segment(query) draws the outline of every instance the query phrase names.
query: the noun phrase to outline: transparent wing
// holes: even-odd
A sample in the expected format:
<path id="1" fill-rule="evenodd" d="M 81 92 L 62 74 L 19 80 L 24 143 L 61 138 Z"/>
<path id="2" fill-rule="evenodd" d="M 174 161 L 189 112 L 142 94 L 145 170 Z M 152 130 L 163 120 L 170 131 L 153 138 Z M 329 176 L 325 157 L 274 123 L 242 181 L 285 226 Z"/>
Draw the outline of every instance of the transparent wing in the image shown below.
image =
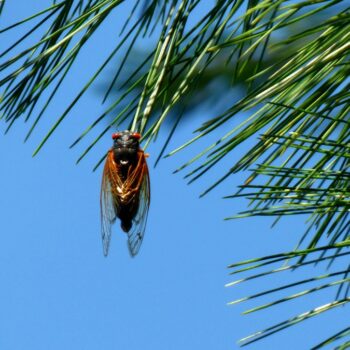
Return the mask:
<path id="1" fill-rule="evenodd" d="M 107 157 L 103 173 L 102 181 L 100 198 L 101 216 L 101 229 L 103 248 L 104 255 L 107 256 L 109 248 L 112 230 L 112 226 L 115 222 L 117 217 L 116 208 L 116 200 L 113 194 L 113 188 L 115 188 L 114 180 L 116 179 L 117 173 L 116 165 L 113 160 L 112 156 L 111 151 L 108 151 Z"/>
<path id="2" fill-rule="evenodd" d="M 140 176 L 142 176 L 142 180 L 139 191 L 139 205 L 137 213 L 134 218 L 132 222 L 132 227 L 128 233 L 128 246 L 130 254 L 134 257 L 138 252 L 142 243 L 144 236 L 147 220 L 150 201 L 150 182 L 148 169 L 144 154 L 142 153 L 143 160 L 140 165 Z"/>

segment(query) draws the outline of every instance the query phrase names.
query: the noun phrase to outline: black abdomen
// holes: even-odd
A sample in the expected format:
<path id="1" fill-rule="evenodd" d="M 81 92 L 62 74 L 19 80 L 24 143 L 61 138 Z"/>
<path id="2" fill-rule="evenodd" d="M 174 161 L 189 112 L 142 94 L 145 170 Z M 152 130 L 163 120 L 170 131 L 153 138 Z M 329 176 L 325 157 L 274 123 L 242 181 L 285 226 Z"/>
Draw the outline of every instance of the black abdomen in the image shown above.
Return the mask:
<path id="1" fill-rule="evenodd" d="M 121 221 L 121 228 L 122 228 L 124 232 L 129 232 L 132 226 L 132 221 L 135 217 L 137 213 L 139 205 L 139 200 L 138 196 L 136 196 L 132 198 L 131 202 L 130 202 L 126 204 L 120 204 L 118 209 L 118 216 Z"/>

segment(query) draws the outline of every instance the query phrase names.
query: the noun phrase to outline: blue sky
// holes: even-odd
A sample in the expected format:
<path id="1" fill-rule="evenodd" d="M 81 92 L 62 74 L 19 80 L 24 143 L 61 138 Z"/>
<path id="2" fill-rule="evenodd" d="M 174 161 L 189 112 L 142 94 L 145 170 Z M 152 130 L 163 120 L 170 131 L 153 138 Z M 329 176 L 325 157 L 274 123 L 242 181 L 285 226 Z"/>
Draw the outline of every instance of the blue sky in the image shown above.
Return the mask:
<path id="1" fill-rule="evenodd" d="M 198 198 L 199 193 L 217 178 L 238 156 L 232 155 L 209 174 L 193 185 L 187 186 L 181 175 L 171 172 L 204 145 L 200 143 L 173 158 L 165 160 L 154 170 L 153 163 L 164 139 L 164 134 L 148 149 L 151 174 L 152 200 L 145 240 L 138 256 L 133 259 L 129 256 L 124 235 L 117 230 L 113 237 L 108 258 L 103 257 L 100 233 L 99 194 L 102 168 L 94 173 L 90 170 L 99 158 L 111 145 L 111 137 L 105 137 L 82 163 L 76 166 L 75 162 L 84 147 L 68 150 L 68 146 L 101 110 L 98 88 L 91 91 L 56 132 L 36 158 L 32 158 L 31 153 L 78 88 L 77 83 L 87 81 L 92 62 L 95 67 L 105 58 L 99 53 L 108 51 L 108 39 L 104 31 L 111 30 L 113 23 L 111 19 L 88 45 L 61 93 L 28 143 L 22 144 L 28 126 L 19 122 L 7 136 L 0 137 L 0 158 L 2 162 L 0 252 L 0 350 L 33 349 L 37 350 L 76 349 L 88 350 L 99 349 L 137 350 L 237 349 L 236 340 L 252 332 L 328 301 L 326 293 L 317 294 L 311 298 L 255 315 L 245 316 L 240 315 L 246 306 L 227 307 L 226 303 L 238 297 L 268 288 L 270 280 L 235 288 L 224 288 L 225 284 L 231 281 L 226 265 L 244 259 L 292 249 L 304 227 L 303 218 L 289 218 L 270 231 L 271 220 L 257 218 L 245 220 L 223 221 L 224 217 L 231 215 L 245 208 L 244 200 L 229 201 L 221 199 L 223 195 L 230 194 L 243 179 L 242 175 L 231 178 L 215 191 L 202 199 Z M 315 333 L 322 334 L 324 338 L 338 330 L 337 324 L 346 317 L 344 308 L 329 314 L 328 323 L 324 316 L 252 345 L 249 349 L 285 349 L 308 349 L 316 340 L 310 334 Z M 34 3 L 20 1 L 21 7 L 9 2 L 3 16 L 3 26 L 42 8 L 48 1 L 41 0 Z M 186 124 L 170 146 L 175 147 L 188 138 L 194 126 Z M 13 39 L 9 34 L 0 46 L 9 42 Z M 205 119 L 205 111 L 199 111 Z M 317 275 L 311 269 L 308 274 Z"/>

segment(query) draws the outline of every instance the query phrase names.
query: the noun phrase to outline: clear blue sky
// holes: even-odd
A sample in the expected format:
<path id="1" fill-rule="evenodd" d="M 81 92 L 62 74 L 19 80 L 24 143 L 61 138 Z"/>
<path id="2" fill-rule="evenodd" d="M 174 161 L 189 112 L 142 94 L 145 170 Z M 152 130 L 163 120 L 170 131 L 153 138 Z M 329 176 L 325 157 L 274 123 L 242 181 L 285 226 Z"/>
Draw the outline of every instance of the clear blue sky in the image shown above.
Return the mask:
<path id="1" fill-rule="evenodd" d="M 113 237 L 109 257 L 103 258 L 100 234 L 99 198 L 101 169 L 92 174 L 91 169 L 100 157 L 111 145 L 111 139 L 107 136 L 79 166 L 74 164 L 84 147 L 68 150 L 68 146 L 101 110 L 98 89 L 92 90 L 53 136 L 36 158 L 31 157 L 32 151 L 78 88 L 77 83 L 88 80 L 91 64 L 95 66 L 106 56 L 109 43 L 106 34 L 114 24 L 111 19 L 87 47 L 55 104 L 51 107 L 34 135 L 26 145 L 22 142 L 28 126 L 19 122 L 7 136 L 0 137 L 1 180 L 0 279 L 0 350 L 88 350 L 107 349 L 130 350 L 216 350 L 237 349 L 236 340 L 252 332 L 328 301 L 324 292 L 311 298 L 254 315 L 244 316 L 239 315 L 248 305 L 229 307 L 225 304 L 238 297 L 268 288 L 270 280 L 235 288 L 224 288 L 225 283 L 231 282 L 226 265 L 244 259 L 292 249 L 304 227 L 301 218 L 289 218 L 270 231 L 271 220 L 254 219 L 224 222 L 223 218 L 245 208 L 245 201 L 224 201 L 221 197 L 234 191 L 234 186 L 244 179 L 240 175 L 227 181 L 218 189 L 202 199 L 197 196 L 234 161 L 234 155 L 197 183 L 188 187 L 180 175 L 172 175 L 172 171 L 200 148 L 200 144 L 173 158 L 164 161 L 154 170 L 153 163 L 162 144 L 163 136 L 149 148 L 152 192 L 152 200 L 145 240 L 138 256 L 133 259 L 129 257 L 124 235 L 118 231 Z M 324 316 L 250 346 L 250 350 L 307 349 L 316 341 L 310 334 L 317 333 L 325 337 L 334 333 L 340 320 L 346 320 L 345 308 L 328 314 L 330 322 L 323 322 Z M 2 20 L 4 26 L 41 8 L 50 1 L 25 1 L 7 2 Z M 192 125 L 186 125 L 176 137 L 172 147 L 178 145 L 190 135 Z M 2 50 L 13 38 L 3 36 L 1 46 Z M 309 270 L 310 275 L 318 274 Z"/>

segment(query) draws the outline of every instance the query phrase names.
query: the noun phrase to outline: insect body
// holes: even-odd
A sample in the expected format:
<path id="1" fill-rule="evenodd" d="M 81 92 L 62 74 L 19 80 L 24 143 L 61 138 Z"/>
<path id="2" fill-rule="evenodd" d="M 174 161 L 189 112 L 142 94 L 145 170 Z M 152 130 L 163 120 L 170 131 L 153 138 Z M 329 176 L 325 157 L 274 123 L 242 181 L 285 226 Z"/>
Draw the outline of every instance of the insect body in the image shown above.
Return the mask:
<path id="1" fill-rule="evenodd" d="M 128 245 L 130 253 L 133 257 L 137 254 L 141 245 L 144 235 L 150 201 L 150 186 L 149 173 L 144 152 L 139 145 L 140 134 L 126 130 L 112 135 L 114 142 L 113 147 L 108 151 L 103 173 L 100 202 L 101 202 L 102 239 L 103 243 L 104 253 L 107 256 L 111 237 L 112 226 L 119 217 L 122 230 L 128 235 Z"/>

